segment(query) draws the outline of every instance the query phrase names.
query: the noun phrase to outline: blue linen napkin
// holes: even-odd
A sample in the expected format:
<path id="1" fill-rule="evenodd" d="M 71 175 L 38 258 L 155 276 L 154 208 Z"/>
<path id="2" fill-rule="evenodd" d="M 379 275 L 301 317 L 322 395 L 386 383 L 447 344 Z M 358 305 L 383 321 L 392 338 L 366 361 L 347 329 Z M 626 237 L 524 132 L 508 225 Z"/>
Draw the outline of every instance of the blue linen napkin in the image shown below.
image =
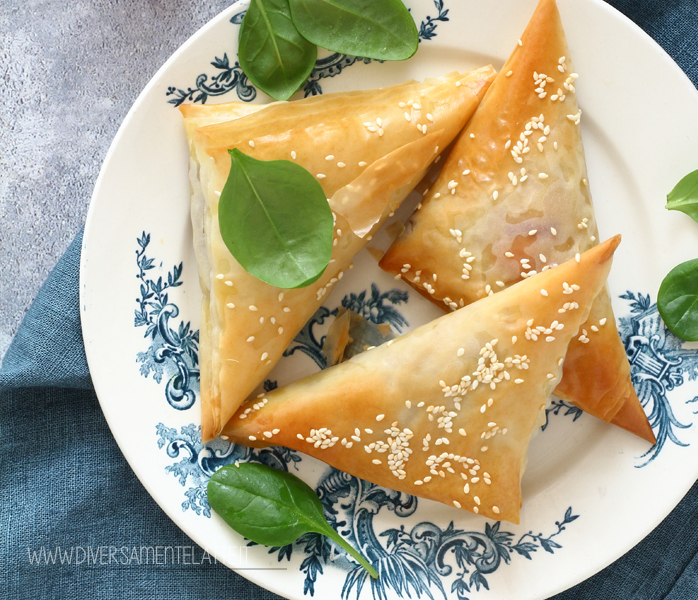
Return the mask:
<path id="1" fill-rule="evenodd" d="M 105 421 L 92 388 L 81 336 L 78 293 L 81 232 L 44 284 L 6 354 L 0 373 L 0 488 L 4 496 L 0 509 L 0 597 L 37 600 L 45 598 L 119 598 L 145 600 L 153 598 L 268 600 L 279 597 L 260 588 L 220 564 L 202 561 L 203 553 L 156 505 L 132 472 L 118 448 Z M 648 537 L 607 569 L 568 591 L 555 596 L 553 600 L 698 600 L 698 483 L 675 510 Z M 613 0 L 609 1 L 649 32 L 674 58 L 694 82 L 698 82 L 698 5 L 694 0 Z M 101 547 L 165 546 L 187 548 L 202 565 L 185 564 L 187 560 L 163 565 L 136 565 L 64 564 L 54 555 L 54 564 L 35 564 L 42 547 L 55 553 L 56 546 L 97 550 Z M 485 588 L 473 596 L 487 598 Z"/>

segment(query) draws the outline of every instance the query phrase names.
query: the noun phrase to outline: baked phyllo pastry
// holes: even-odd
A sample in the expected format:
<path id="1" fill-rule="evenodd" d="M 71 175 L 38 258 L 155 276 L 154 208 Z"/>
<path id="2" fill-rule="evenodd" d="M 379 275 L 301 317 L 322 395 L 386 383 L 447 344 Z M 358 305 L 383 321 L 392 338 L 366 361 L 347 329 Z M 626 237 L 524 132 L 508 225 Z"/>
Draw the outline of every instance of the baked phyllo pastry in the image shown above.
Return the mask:
<path id="1" fill-rule="evenodd" d="M 526 463 L 527 448 L 532 435 L 544 422 L 548 398 L 560 379 L 568 345 L 588 316 L 593 301 L 604 286 L 620 235 L 589 250 L 580 257 L 476 302 L 330 368 L 243 404 L 222 433 L 235 443 L 254 446 L 281 445 L 299 450 L 355 476 L 395 490 L 435 500 L 497 520 L 504 519 L 518 524 L 522 500 L 520 482 Z"/>
<path id="2" fill-rule="evenodd" d="M 200 333 L 202 440 L 214 439 L 242 402 L 261 383 L 307 320 L 313 315 L 348 268 L 354 255 L 361 249 L 418 182 L 441 149 L 451 143 L 475 109 L 495 75 L 492 67 L 487 67 L 465 75 L 456 73 L 422 83 L 412 82 L 378 90 L 326 95 L 289 103 L 276 103 L 256 110 L 238 103 L 213 107 L 207 117 L 204 107 L 181 107 L 190 144 L 190 172 L 194 242 L 203 297 Z M 221 238 L 218 219 L 218 201 L 230 169 L 229 149 L 234 148 L 258 160 L 290 160 L 306 168 L 319 182 L 335 215 L 333 250 L 329 266 L 318 280 L 306 287 L 287 290 L 263 282 L 248 274 L 236 261 Z"/>
<path id="3" fill-rule="evenodd" d="M 575 96 L 577 81 L 555 0 L 542 0 L 523 35 L 449 155 L 439 177 L 407 224 L 403 235 L 396 240 L 379 263 L 384 270 L 399 275 L 425 297 L 446 310 L 454 310 L 536 275 L 597 245 L 599 236 L 592 206 L 580 126 L 581 113 Z M 605 289 L 597 298 L 579 335 L 570 343 L 563 376 L 554 394 L 604 421 L 611 422 L 651 442 L 656 440 L 632 384 L 628 359 L 617 331 L 609 294 Z"/>

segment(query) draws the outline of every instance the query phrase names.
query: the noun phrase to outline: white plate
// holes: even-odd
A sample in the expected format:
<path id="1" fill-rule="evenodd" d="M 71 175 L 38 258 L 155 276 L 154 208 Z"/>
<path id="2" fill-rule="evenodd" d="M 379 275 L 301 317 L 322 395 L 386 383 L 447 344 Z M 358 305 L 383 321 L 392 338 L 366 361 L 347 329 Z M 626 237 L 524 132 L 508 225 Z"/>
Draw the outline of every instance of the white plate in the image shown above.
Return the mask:
<path id="1" fill-rule="evenodd" d="M 376 582 L 376 597 L 412 595 L 457 597 L 543 599 L 596 573 L 641 540 L 680 500 L 698 476 L 698 455 L 686 446 L 698 444 L 695 412 L 696 384 L 688 377 L 698 365 L 698 354 L 666 333 L 653 306 L 661 279 L 671 267 L 698 254 L 697 226 L 687 217 L 663 210 L 665 193 L 685 174 L 698 166 L 698 94 L 676 64 L 636 26 L 600 0 L 561 0 L 560 7 L 580 81 L 579 97 L 592 191 L 602 235 L 624 234 L 609 283 L 622 335 L 631 355 L 637 387 L 661 443 L 647 455 L 647 444 L 631 435 L 562 406 L 533 444 L 525 478 L 521 526 L 499 525 L 461 511 L 363 484 L 301 454 L 281 451 L 254 452 L 219 441 L 202 448 L 197 427 L 200 422 L 190 335 L 198 328 L 200 295 L 191 241 L 187 149 L 179 113 L 169 101 L 200 100 L 204 92 L 209 102 L 249 99 L 255 94 L 234 66 L 239 15 L 246 5 L 234 4 L 190 39 L 160 70 L 137 100 L 112 144 L 95 189 L 86 225 L 81 270 L 82 329 L 92 377 L 102 408 L 120 448 L 144 486 L 165 511 L 199 545 L 258 584 L 288 598 L 340 598 L 352 564 L 330 548 L 307 543 L 294 545 L 290 559 L 260 546 L 247 549 L 243 540 L 207 509 L 204 486 L 213 469 L 238 457 L 269 461 L 296 469 L 336 511 L 344 533 L 397 569 Z M 313 80 L 324 91 L 369 88 L 493 63 L 499 68 L 527 24 L 537 0 L 444 0 L 411 0 L 410 5 L 424 37 L 416 57 L 403 63 L 366 63 L 327 57 Z M 325 305 L 332 310 L 350 293 L 369 292 L 353 304 L 371 317 L 416 327 L 441 312 L 379 270 L 369 255 L 360 255 L 355 268 Z M 281 383 L 312 371 L 322 324 L 316 323 L 293 345 L 301 347 L 270 375 Z M 160 319 L 147 304 L 141 318 L 141 283 L 167 277 L 182 262 L 181 285 L 169 288 Z M 191 394 L 179 394 L 181 372 L 188 378 Z M 348 585 L 343 597 L 356 598 L 358 587 Z M 144 232 L 152 236 L 144 249 L 137 242 Z M 143 256 L 152 260 L 139 281 Z M 161 327 L 146 337 L 149 321 Z M 367 584 L 360 597 L 372 595 Z"/>

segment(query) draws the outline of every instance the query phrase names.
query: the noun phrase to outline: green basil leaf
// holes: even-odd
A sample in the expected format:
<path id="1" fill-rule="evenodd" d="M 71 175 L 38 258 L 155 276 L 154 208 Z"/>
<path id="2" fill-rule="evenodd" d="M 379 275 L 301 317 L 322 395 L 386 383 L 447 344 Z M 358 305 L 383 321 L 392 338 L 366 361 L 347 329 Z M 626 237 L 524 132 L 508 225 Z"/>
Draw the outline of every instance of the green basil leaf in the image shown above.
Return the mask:
<path id="1" fill-rule="evenodd" d="M 677 210 L 685 213 L 694 220 L 698 222 L 698 169 L 682 178 L 680 181 L 667 196 L 667 203 L 666 208 L 669 210 Z"/>
<path id="2" fill-rule="evenodd" d="M 324 192 L 318 181 L 304 168 L 290 161 L 261 161 L 245 155 L 237 149 L 229 150 L 231 157 L 231 168 L 219 202 L 219 222 L 222 239 L 236 260 L 251 274 L 261 280 L 274 286 L 287 289 L 306 286 L 318 279 L 328 265 L 332 252 L 333 230 L 333 216 Z"/>
<path id="3" fill-rule="evenodd" d="M 672 332 L 680 338 L 687 341 L 698 341 L 698 259 L 693 259 L 679 265 L 670 271 L 663 281 L 659 289 L 657 306 L 660 314 L 666 325 Z"/>
<path id="4" fill-rule="evenodd" d="M 244 72 L 253 84 L 276 100 L 287 100 L 296 92 L 310 74 L 317 58 L 317 47 L 300 35 L 292 20 L 288 0 L 251 0 L 250 5 L 244 17 L 240 28 L 238 53 L 240 64 Z"/>
<path id="5" fill-rule="evenodd" d="M 220 515 L 229 526 L 242 535 L 257 543 L 269 546 L 284 546 L 292 543 L 305 533 L 314 532 L 327 536 L 347 551 L 374 579 L 379 576 L 365 558 L 345 541 L 327 522 L 321 502 L 313 490 L 295 475 L 260 464 L 244 463 L 237 465 L 230 465 L 220 468 L 211 478 L 207 487 L 208 502 L 213 510 Z"/>
<path id="6" fill-rule="evenodd" d="M 344 54 L 383 60 L 403 60 L 411 57 L 417 50 L 419 38 L 415 22 L 401 0 L 290 0 L 292 18 L 298 30 L 305 38 L 321 47 Z"/>

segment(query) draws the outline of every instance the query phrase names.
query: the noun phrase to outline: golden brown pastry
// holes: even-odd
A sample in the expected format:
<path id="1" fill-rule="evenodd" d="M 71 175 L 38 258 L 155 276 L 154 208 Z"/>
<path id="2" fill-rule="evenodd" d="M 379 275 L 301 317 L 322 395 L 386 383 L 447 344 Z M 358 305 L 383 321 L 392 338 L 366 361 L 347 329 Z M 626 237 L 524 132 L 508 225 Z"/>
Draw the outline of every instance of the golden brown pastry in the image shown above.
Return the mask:
<path id="1" fill-rule="evenodd" d="M 494 76 L 493 68 L 489 67 L 464 75 L 456 73 L 421 83 L 413 82 L 377 90 L 326 95 L 290 103 L 277 103 L 258 109 L 236 103 L 229 106 L 229 119 L 225 107 L 213 107 L 209 116 L 202 107 L 182 109 L 189 138 L 191 158 L 192 216 L 195 248 L 203 297 L 200 336 L 202 435 L 204 441 L 215 438 L 243 400 L 255 389 L 277 362 L 286 348 L 349 267 L 351 260 L 414 187 L 441 149 L 452 141 L 474 111 Z M 335 215 L 335 244 L 330 264 L 321 278 L 308 287 L 290 290 L 278 289 L 249 275 L 230 254 L 220 235 L 218 220 L 218 199 L 230 169 L 229 149 L 234 147 L 259 160 L 291 159 L 309 170 L 320 182 Z"/>
<path id="2" fill-rule="evenodd" d="M 224 428 L 223 436 L 235 443 L 256 446 L 274 444 L 297 449 L 355 476 L 400 491 L 438 501 L 489 517 L 518 523 L 521 504 L 521 483 L 530 437 L 544 421 L 546 402 L 561 376 L 565 351 L 589 313 L 590 305 L 605 283 L 620 236 L 616 236 L 573 260 L 427 324 L 410 333 L 243 405 Z M 572 301 L 576 307 L 564 309 Z"/>
<path id="3" fill-rule="evenodd" d="M 446 310 L 464 306 L 565 261 L 597 244 L 598 233 L 590 195 L 580 128 L 581 113 L 575 95 L 577 81 L 555 0 L 541 0 L 522 38 L 454 146 L 439 177 L 407 224 L 403 235 L 397 239 L 379 263 L 384 270 L 401 276 L 424 296 Z M 565 364 L 564 376 L 554 393 L 600 419 L 618 425 L 653 443 L 655 437 L 632 385 L 628 360 L 617 331 L 609 294 L 604 290 L 595 301 L 581 335 L 571 342 Z"/>
<path id="4" fill-rule="evenodd" d="M 574 259 L 425 325 L 404 336 L 357 355 L 351 359 L 244 404 L 226 426 L 222 437 L 243 445 L 281 445 L 300 450 L 350 474 L 396 490 L 435 500 L 491 518 L 518 522 L 522 499 L 520 485 L 531 436 L 544 421 L 546 402 L 560 378 L 567 346 L 587 317 L 592 302 L 605 283 L 620 235 Z"/>

